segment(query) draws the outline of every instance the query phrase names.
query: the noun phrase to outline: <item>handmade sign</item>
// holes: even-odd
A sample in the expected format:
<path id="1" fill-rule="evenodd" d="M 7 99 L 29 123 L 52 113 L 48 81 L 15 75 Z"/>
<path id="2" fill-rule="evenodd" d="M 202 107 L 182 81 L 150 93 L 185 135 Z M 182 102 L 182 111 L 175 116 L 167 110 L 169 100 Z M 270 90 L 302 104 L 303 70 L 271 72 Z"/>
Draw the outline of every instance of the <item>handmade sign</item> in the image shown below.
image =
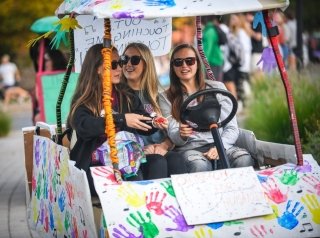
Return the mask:
<path id="1" fill-rule="evenodd" d="M 272 210 L 265 197 L 258 179 L 252 167 L 226 169 L 214 171 L 198 173 L 175 175 L 171 176 L 173 186 L 177 199 L 187 223 L 192 225 L 218 222 L 271 214 Z"/>
<path id="2" fill-rule="evenodd" d="M 170 179 L 164 179 L 134 182 L 124 182 L 120 185 L 116 184 L 111 168 L 97 167 L 92 169 L 95 186 L 99 196 L 106 219 L 106 224 L 110 237 L 169 237 L 186 238 L 195 237 L 199 238 L 206 237 L 241 237 L 245 238 L 268 237 L 286 237 L 295 238 L 320 236 L 320 168 L 311 155 L 304 155 L 304 166 L 297 166 L 293 164 L 287 164 L 265 170 L 257 171 L 256 175 L 262 186 L 264 194 L 273 210 L 273 214 L 243 219 L 195 225 L 188 225 L 179 205 Z M 198 193 L 206 194 L 204 187 L 198 186 Z M 244 181 L 237 174 L 233 181 Z M 200 202 L 206 202 L 211 199 L 204 196 Z M 197 196 L 191 188 L 189 196 Z M 241 209 L 239 204 L 235 202 L 235 209 Z M 226 212 L 231 205 L 227 204 Z M 225 202 L 221 201 L 221 207 Z"/>
<path id="3" fill-rule="evenodd" d="M 94 221 L 89 187 L 85 172 L 76 168 L 71 160 L 69 162 L 69 154 L 67 148 L 58 145 L 46 137 L 34 136 L 33 172 L 32 179 L 32 196 L 30 206 L 30 215 L 29 219 L 32 229 L 35 229 L 43 237 L 97 237 Z"/>
<path id="4" fill-rule="evenodd" d="M 130 42 L 141 42 L 148 46 L 154 56 L 158 56 L 167 54 L 171 48 L 172 22 L 172 18 L 159 18 L 148 20 L 138 18 L 134 19 L 111 19 L 111 31 L 112 43 L 118 50 L 121 55 L 125 48 Z M 77 29 L 74 31 L 75 47 L 75 72 L 80 72 L 83 60 L 88 49 L 93 45 L 103 43 L 104 27 L 104 20 L 95 18 L 95 17 L 87 15 L 82 15 L 77 17 L 77 20 L 82 29 Z"/>

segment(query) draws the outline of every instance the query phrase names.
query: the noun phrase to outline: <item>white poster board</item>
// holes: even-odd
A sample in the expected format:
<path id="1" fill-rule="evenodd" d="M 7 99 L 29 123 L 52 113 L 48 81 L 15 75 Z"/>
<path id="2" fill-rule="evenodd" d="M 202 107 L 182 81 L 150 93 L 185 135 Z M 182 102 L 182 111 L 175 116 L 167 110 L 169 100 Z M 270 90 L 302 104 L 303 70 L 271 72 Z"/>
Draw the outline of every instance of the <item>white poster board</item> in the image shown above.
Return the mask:
<path id="1" fill-rule="evenodd" d="M 186 220 L 189 225 L 203 224 L 207 223 L 218 222 L 271 214 L 272 210 L 265 197 L 260 183 L 257 176 L 252 167 L 247 167 L 243 168 L 226 169 L 214 171 L 176 175 L 171 175 L 172 182 L 176 197 Z"/>
<path id="2" fill-rule="evenodd" d="M 141 42 L 148 46 L 154 56 L 158 56 L 168 54 L 171 48 L 172 24 L 172 18 L 159 18 L 147 20 L 139 18 L 127 19 L 111 19 L 111 32 L 112 42 L 121 55 L 126 46 L 131 42 Z M 76 17 L 77 20 L 82 29 L 77 29 L 74 31 L 75 55 L 75 72 L 79 73 L 81 69 L 81 66 L 87 51 L 92 45 L 103 43 L 104 27 L 104 19 L 99 19 L 89 15 L 81 15 Z"/>
<path id="3" fill-rule="evenodd" d="M 123 237 L 161 237 L 188 238 L 192 237 L 201 238 L 219 237 L 224 238 L 236 237 L 247 238 L 260 238 L 288 237 L 292 238 L 313 237 L 320 237 L 320 167 L 310 155 L 304 155 L 304 166 L 297 166 L 293 164 L 287 164 L 255 172 L 257 176 L 267 199 L 272 208 L 272 214 L 244 219 L 202 224 L 203 225 L 188 225 L 176 198 L 175 191 L 172 186 L 171 179 L 164 179 L 144 181 L 128 182 L 116 184 L 111 167 L 91 167 L 96 190 L 99 196 L 106 220 L 106 224 L 110 237 L 116 238 Z"/>

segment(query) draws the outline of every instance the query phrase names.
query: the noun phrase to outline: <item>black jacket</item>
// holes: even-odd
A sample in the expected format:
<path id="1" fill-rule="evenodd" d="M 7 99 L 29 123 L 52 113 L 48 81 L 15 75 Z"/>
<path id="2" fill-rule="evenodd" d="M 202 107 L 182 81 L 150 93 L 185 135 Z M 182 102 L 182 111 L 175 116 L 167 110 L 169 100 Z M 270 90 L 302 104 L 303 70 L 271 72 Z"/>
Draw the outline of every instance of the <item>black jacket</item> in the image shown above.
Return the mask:
<path id="1" fill-rule="evenodd" d="M 76 130 L 77 140 L 74 146 L 70 152 L 70 159 L 76 161 L 76 167 L 88 171 L 90 166 L 92 153 L 106 140 L 105 129 L 105 117 L 98 117 L 94 116 L 90 110 L 84 106 L 81 106 L 76 109 L 73 119 L 74 130 Z M 117 131 L 121 131 L 125 130 L 127 131 L 144 135 L 151 135 L 159 129 L 154 128 L 146 132 L 144 131 L 136 130 L 127 126 L 124 113 L 135 113 L 144 115 L 149 116 L 145 111 L 142 104 L 140 100 L 137 96 L 132 96 L 132 104 L 130 112 L 124 103 L 125 108 L 123 108 L 123 114 L 113 114 L 114 121 Z"/>

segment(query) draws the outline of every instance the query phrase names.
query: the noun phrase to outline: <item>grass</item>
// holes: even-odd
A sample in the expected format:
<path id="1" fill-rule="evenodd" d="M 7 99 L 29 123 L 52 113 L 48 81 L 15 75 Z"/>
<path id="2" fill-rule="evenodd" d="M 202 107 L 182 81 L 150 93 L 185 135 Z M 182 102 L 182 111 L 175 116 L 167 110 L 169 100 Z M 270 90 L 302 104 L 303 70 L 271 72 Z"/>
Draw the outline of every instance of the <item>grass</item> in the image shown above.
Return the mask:
<path id="1" fill-rule="evenodd" d="M 0 109 L 0 137 L 3 137 L 8 135 L 10 131 L 11 127 L 11 117 L 2 111 Z"/>
<path id="2" fill-rule="evenodd" d="M 279 75 L 269 75 L 262 79 L 252 82 L 252 90 L 253 94 L 251 99 L 249 99 L 244 124 L 245 128 L 253 131 L 259 139 L 273 142 L 282 143 L 293 144 L 293 136 L 291 128 L 289 113 L 284 86 Z M 290 84 L 292 88 L 296 114 L 301 141 L 303 145 L 304 153 L 311 153 L 320 162 L 319 153 L 314 150 L 320 146 L 320 85 L 320 77 L 318 73 L 307 71 L 300 74 L 294 73 L 290 73 L 289 78 Z"/>

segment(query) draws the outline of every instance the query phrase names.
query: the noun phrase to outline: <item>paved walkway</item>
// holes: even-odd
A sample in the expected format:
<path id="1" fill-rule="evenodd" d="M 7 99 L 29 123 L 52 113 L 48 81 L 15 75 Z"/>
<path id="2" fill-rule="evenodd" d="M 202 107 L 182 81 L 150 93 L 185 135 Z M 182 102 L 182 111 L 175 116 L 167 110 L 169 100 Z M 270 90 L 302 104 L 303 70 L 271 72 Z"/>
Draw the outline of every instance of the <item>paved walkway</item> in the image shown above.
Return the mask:
<path id="1" fill-rule="evenodd" d="M 25 103 L 21 105 L 16 104 L 10 105 L 8 112 L 13 118 L 12 130 L 8 136 L 0 138 L 0 171 L 1 169 L 0 178 L 0 238 L 19 238 L 40 237 L 29 229 L 27 221 L 26 208 L 25 170 L 24 163 L 24 153 L 23 138 L 21 129 L 22 127 L 31 126 L 31 107 L 30 103 Z"/>

